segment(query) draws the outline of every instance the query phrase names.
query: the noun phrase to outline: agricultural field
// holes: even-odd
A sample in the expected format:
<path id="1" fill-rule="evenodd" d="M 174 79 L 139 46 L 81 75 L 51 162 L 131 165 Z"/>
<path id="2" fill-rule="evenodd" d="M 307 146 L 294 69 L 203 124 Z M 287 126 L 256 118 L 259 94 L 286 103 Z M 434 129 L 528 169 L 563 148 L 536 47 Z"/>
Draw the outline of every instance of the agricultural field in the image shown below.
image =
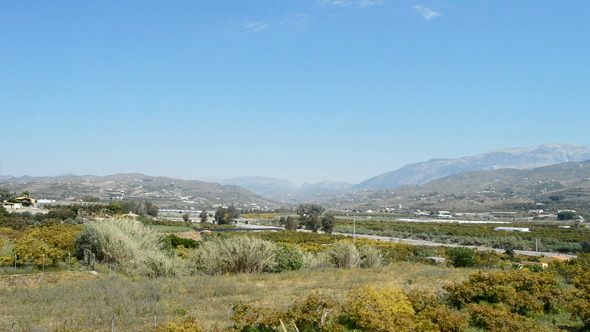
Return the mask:
<path id="1" fill-rule="evenodd" d="M 354 220 L 349 214 L 334 214 L 335 218 L 330 232 L 345 234 L 373 235 L 386 237 L 428 241 L 469 246 L 478 246 L 512 250 L 533 250 L 571 254 L 590 253 L 590 227 L 586 227 L 586 223 L 568 222 L 544 222 L 540 221 L 524 222 L 487 223 L 482 220 L 475 223 L 443 222 L 430 221 L 426 222 L 400 221 L 400 216 L 390 214 L 374 213 L 359 214 Z M 256 221 L 256 224 L 274 226 L 286 226 L 282 222 L 286 217 L 277 218 L 261 218 Z M 516 232 L 498 231 L 493 229 L 502 226 L 524 228 L 528 228 L 531 232 Z M 294 219 L 298 228 L 305 228 L 305 221 L 300 221 L 297 215 L 288 216 Z"/>
<path id="2" fill-rule="evenodd" d="M 535 250 L 536 238 L 539 251 L 570 253 L 590 252 L 590 229 L 571 223 L 566 225 L 571 228 L 559 228 L 557 224 L 536 222 L 501 224 L 470 224 L 437 222 L 413 222 L 385 221 L 365 219 L 355 221 L 357 234 L 366 234 L 400 238 L 424 240 L 445 243 L 451 243 L 455 244 L 485 246 L 504 249 Z M 347 219 L 337 219 L 334 228 L 334 232 L 353 233 L 353 220 Z M 530 232 L 510 232 L 493 230 L 499 226 L 530 228 Z"/>

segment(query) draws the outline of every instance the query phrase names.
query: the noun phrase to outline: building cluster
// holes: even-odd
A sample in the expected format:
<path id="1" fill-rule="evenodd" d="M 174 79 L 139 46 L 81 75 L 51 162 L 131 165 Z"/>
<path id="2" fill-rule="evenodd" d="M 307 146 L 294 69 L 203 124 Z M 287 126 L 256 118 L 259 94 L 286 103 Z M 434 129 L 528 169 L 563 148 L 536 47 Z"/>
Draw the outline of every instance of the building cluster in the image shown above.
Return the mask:
<path id="1" fill-rule="evenodd" d="M 36 207 L 37 201 L 34 199 L 28 196 L 20 196 L 22 197 L 13 198 L 9 201 L 1 202 L 1 205 L 8 211 L 20 210 L 26 207 Z"/>

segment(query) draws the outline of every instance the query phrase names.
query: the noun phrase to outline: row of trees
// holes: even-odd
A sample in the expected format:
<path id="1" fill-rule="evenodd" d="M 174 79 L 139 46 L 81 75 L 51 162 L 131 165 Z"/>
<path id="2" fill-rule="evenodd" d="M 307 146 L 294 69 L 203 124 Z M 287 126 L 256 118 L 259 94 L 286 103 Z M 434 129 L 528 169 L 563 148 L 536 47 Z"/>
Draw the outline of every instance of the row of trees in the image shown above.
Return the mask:
<path id="1" fill-rule="evenodd" d="M 297 219 L 291 216 L 283 217 L 280 218 L 280 223 L 284 226 L 286 230 L 295 230 L 303 227 L 316 233 L 320 230 L 326 233 L 331 234 L 334 228 L 335 218 L 331 213 L 325 211 L 325 208 L 320 205 L 314 204 L 301 204 L 295 211 L 299 217 Z"/>
<path id="2" fill-rule="evenodd" d="M 214 215 L 215 223 L 219 225 L 228 225 L 236 223 L 236 219 L 239 218 L 240 214 L 239 210 L 232 205 L 227 208 L 222 207 L 218 207 Z"/>

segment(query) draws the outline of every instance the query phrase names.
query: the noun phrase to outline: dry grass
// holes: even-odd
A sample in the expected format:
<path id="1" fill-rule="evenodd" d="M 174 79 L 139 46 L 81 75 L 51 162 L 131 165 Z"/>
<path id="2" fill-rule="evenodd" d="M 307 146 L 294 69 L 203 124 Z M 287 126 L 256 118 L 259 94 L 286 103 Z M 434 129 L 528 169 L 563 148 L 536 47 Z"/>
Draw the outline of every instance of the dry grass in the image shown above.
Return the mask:
<path id="1" fill-rule="evenodd" d="M 85 273 L 40 274 L 15 277 L 0 277 L 0 330 L 9 330 L 14 322 L 16 331 L 50 331 L 63 325 L 68 318 L 67 326 L 95 331 L 110 331 L 111 317 L 115 315 L 117 331 L 150 331 L 157 310 L 158 322 L 182 319 L 188 313 L 196 313 L 206 330 L 228 327 L 230 307 L 237 302 L 245 302 L 252 305 L 263 305 L 281 309 L 315 291 L 341 299 L 350 290 L 363 284 L 381 285 L 395 285 L 403 289 L 414 288 L 426 288 L 440 290 L 443 283 L 464 280 L 473 270 L 405 263 L 399 263 L 374 269 L 333 269 L 296 271 L 278 274 L 245 274 L 230 276 L 208 276 L 165 278 L 158 279 L 115 277 L 104 274 L 96 276 Z"/>
<path id="2" fill-rule="evenodd" d="M 101 278 L 101 276 L 93 274 L 89 272 L 79 271 L 64 271 L 57 273 L 42 273 L 20 274 L 8 275 L 0 276 L 0 289 L 3 290 L 14 289 L 22 287 L 43 287 L 52 284 L 62 283 L 70 281 L 76 281 Z"/>
<path id="3" fill-rule="evenodd" d="M 199 232 L 193 231 L 192 230 L 190 231 L 178 233 L 171 233 L 169 234 L 173 234 L 179 238 L 190 239 L 197 241 L 202 241 L 202 237 Z"/>

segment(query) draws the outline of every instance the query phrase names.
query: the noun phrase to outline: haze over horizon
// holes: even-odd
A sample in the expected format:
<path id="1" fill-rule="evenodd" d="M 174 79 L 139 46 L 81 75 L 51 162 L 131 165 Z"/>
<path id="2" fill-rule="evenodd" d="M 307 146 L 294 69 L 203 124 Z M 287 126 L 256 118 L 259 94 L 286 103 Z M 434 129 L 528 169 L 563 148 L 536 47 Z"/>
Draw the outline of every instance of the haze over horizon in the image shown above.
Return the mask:
<path id="1" fill-rule="evenodd" d="M 242 1 L 191 2 L 100 1 L 22 2 L 9 0 L 0 2 L 0 105 L 2 124 L 0 175 L 35 176 L 135 173 L 191 179 L 222 179 L 250 175 L 285 179 L 297 184 L 329 180 L 356 183 L 409 164 L 436 158 L 457 158 L 510 147 L 528 147 L 555 142 L 590 145 L 587 115 L 590 86 L 590 3 L 538 1 L 531 3 L 501 3 L 487 1 L 296 0 L 272 2 Z"/>

